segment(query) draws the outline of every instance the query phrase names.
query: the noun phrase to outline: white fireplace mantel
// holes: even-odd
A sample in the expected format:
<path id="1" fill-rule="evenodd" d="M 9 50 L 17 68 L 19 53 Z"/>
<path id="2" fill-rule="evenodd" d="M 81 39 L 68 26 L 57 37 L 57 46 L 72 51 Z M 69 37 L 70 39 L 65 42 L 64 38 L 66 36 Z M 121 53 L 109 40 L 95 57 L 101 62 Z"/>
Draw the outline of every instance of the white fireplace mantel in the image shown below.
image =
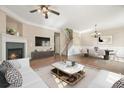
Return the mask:
<path id="1" fill-rule="evenodd" d="M 11 42 L 20 43 L 24 43 L 24 47 L 25 51 L 24 49 L 25 57 L 27 57 L 27 40 L 25 38 L 17 36 L 5 34 L 3 33 L 1 34 L 0 35 L 0 52 L 1 50 L 0 55 L 0 61 L 6 60 L 6 42 Z"/>

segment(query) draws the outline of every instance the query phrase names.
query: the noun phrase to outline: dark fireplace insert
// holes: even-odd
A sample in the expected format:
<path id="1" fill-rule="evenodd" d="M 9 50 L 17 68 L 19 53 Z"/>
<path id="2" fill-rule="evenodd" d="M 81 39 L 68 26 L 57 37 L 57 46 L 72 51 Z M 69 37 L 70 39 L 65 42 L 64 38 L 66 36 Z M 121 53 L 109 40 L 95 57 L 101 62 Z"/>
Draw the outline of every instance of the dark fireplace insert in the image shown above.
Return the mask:
<path id="1" fill-rule="evenodd" d="M 10 60 L 14 59 L 23 58 L 23 48 L 18 48 L 14 49 L 8 49 L 8 54 L 7 59 Z"/>
<path id="2" fill-rule="evenodd" d="M 24 58 L 25 56 L 25 52 L 24 49 L 25 51 L 24 45 L 25 47 L 24 43 L 11 42 L 7 42 L 6 45 L 6 60 L 10 60 L 15 59 Z"/>

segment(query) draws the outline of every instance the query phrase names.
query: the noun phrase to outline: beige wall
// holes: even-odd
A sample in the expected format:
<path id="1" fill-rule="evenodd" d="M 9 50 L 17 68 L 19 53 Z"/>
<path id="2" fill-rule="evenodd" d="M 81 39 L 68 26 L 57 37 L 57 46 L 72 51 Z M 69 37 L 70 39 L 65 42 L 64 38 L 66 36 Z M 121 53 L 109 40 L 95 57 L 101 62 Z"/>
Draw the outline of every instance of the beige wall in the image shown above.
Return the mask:
<path id="1" fill-rule="evenodd" d="M 100 31 L 101 35 L 106 36 L 112 36 L 112 44 L 106 45 L 98 45 L 97 43 L 97 39 L 96 39 L 92 37 L 91 38 L 91 33 L 93 32 L 83 33 L 80 35 L 81 41 L 80 40 L 81 46 L 97 46 L 95 45 L 100 46 L 105 47 L 103 46 L 108 47 L 124 47 L 124 42 L 123 44 L 124 38 L 124 27 L 117 27 L 119 28 L 115 28 L 106 30 Z"/>
<path id="2" fill-rule="evenodd" d="M 60 34 L 60 53 L 64 50 L 66 39 L 65 40 L 65 35 L 64 31 L 61 31 Z"/>
<path id="3" fill-rule="evenodd" d="M 19 31 L 20 36 L 22 36 L 22 23 L 17 21 L 14 19 L 8 16 L 6 18 L 6 24 L 7 30 L 8 28 L 12 28 L 15 29 L 18 33 Z"/>
<path id="4" fill-rule="evenodd" d="M 76 46 L 80 46 L 80 38 L 79 33 L 75 32 L 73 32 L 73 45 Z"/>
<path id="5" fill-rule="evenodd" d="M 15 20 L 10 17 L 7 16 L 6 13 L 5 13 L 1 11 L 0 12 L 0 33 L 6 33 L 6 28 L 13 28 L 18 32 L 19 32 L 22 37 L 22 23 Z"/>
<path id="6" fill-rule="evenodd" d="M 6 33 L 6 14 L 4 12 L 0 11 L 0 33 Z"/>
<path id="7" fill-rule="evenodd" d="M 28 48 L 28 54 L 29 58 L 31 55 L 30 55 L 32 51 L 36 50 L 41 51 L 45 51 L 51 48 L 52 48 L 53 51 L 54 49 L 54 31 L 46 29 L 45 29 L 38 27 L 26 24 L 23 24 L 23 37 L 27 39 L 28 45 L 27 43 L 28 47 L 27 50 Z M 46 37 L 50 37 L 50 46 L 46 47 L 47 46 L 44 47 L 40 46 L 36 47 L 35 44 L 35 36 Z"/>

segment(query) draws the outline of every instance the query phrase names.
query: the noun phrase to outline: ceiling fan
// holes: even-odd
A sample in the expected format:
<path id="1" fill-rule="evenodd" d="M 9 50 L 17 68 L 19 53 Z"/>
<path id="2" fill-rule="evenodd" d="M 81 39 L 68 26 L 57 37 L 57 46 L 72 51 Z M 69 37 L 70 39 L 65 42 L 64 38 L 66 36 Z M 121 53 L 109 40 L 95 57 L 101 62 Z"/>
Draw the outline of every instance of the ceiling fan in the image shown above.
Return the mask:
<path id="1" fill-rule="evenodd" d="M 50 5 L 40 5 L 39 8 L 29 11 L 31 12 L 29 13 L 40 12 L 44 14 L 46 19 L 48 19 L 48 12 L 50 12 L 57 15 L 60 15 L 60 13 L 54 10 L 50 9 L 49 8 Z"/>

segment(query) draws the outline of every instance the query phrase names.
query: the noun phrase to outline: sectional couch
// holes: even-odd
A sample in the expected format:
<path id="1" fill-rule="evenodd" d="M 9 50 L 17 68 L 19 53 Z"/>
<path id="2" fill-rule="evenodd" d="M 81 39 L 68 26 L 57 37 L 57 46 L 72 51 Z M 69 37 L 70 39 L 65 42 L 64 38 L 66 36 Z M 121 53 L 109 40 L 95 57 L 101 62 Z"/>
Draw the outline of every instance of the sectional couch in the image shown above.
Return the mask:
<path id="1" fill-rule="evenodd" d="M 29 58 L 24 58 L 24 59 L 10 60 L 9 59 L 9 63 L 11 63 L 15 68 L 19 70 L 22 75 L 23 80 L 23 84 L 22 84 L 21 88 L 48 88 L 47 84 L 41 79 L 42 78 L 38 76 L 38 75 L 30 66 Z"/>

